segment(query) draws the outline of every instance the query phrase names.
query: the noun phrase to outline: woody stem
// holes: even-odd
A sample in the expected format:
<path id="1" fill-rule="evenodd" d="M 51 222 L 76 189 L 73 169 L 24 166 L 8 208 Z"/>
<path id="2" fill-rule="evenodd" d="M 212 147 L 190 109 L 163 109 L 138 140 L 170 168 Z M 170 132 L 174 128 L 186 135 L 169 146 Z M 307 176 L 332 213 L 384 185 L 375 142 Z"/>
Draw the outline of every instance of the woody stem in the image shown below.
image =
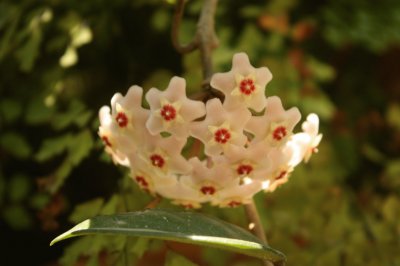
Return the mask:
<path id="1" fill-rule="evenodd" d="M 268 243 L 265 232 L 263 228 L 262 223 L 255 203 L 253 198 L 250 203 L 245 205 L 245 210 L 247 217 L 249 221 L 249 228 L 252 232 L 255 235 L 260 239 L 261 239 L 264 244 L 268 244 Z M 275 266 L 271 262 L 264 260 L 264 266 Z"/>
<path id="2" fill-rule="evenodd" d="M 178 1 L 173 20 L 171 36 L 173 45 L 177 51 L 183 54 L 191 52 L 199 48 L 202 65 L 203 81 L 203 87 L 206 91 L 210 90 L 209 82 L 213 73 L 212 60 L 212 52 L 218 45 L 218 40 L 215 31 L 214 24 L 215 26 L 214 18 L 218 1 L 219 0 L 204 0 L 200 16 L 197 25 L 197 29 L 195 35 L 190 43 L 184 45 L 179 42 L 179 30 L 184 10 L 185 0 L 178 0 Z"/>

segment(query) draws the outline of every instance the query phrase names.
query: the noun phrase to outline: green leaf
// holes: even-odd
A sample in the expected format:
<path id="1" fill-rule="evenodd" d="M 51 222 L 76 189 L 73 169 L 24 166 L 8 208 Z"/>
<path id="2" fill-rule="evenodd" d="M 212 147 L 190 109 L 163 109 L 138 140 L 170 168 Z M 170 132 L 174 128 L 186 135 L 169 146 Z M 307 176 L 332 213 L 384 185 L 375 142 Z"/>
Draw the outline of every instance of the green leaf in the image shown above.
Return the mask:
<path id="1" fill-rule="evenodd" d="M 0 101 L 0 113 L 4 119 L 4 120 L 8 122 L 12 122 L 14 121 L 21 115 L 22 111 L 22 103 L 19 101 L 9 98 L 11 99 L 4 99 Z"/>
<path id="2" fill-rule="evenodd" d="M 68 238 L 81 235 L 96 234 L 112 234 L 152 238 L 164 240 L 168 240 L 214 247 L 240 253 L 274 262 L 280 262 L 285 260 L 285 256 L 280 252 L 269 247 L 256 237 L 242 228 L 236 226 L 217 219 L 194 212 L 158 210 L 151 209 L 143 211 L 121 214 L 105 216 L 99 216 L 86 220 L 64 233 L 55 238 L 50 245 Z"/>
<path id="3" fill-rule="evenodd" d="M 84 220 L 88 218 L 89 217 L 96 215 L 100 212 L 102 205 L 103 207 L 104 200 L 101 198 L 98 198 L 94 199 L 78 205 L 70 216 L 69 219 L 70 221 L 76 223 Z"/>
<path id="4" fill-rule="evenodd" d="M 25 159 L 30 156 L 31 152 L 31 148 L 24 136 L 16 132 L 8 132 L 0 136 L 0 146 L 1 146 L 8 152 L 14 156 L 20 159 Z"/>
<path id="5" fill-rule="evenodd" d="M 35 159 L 39 162 L 43 162 L 52 158 L 64 152 L 69 146 L 74 139 L 74 138 L 75 137 L 70 134 L 66 134 L 53 138 L 49 138 L 44 140 L 40 149 L 37 153 L 36 152 Z"/>
<path id="6" fill-rule="evenodd" d="M 27 209 L 22 206 L 18 204 L 16 205 L 10 205 L 6 207 L 3 211 L 2 215 L 5 222 L 15 230 L 26 230 L 32 227 L 33 223 L 32 219 Z"/>
<path id="7" fill-rule="evenodd" d="M 28 178 L 26 176 L 18 174 L 18 175 L 13 176 L 9 182 L 7 189 L 8 190 L 9 198 L 11 202 L 20 202 L 25 199 L 28 195 L 31 188 L 31 185 Z"/>

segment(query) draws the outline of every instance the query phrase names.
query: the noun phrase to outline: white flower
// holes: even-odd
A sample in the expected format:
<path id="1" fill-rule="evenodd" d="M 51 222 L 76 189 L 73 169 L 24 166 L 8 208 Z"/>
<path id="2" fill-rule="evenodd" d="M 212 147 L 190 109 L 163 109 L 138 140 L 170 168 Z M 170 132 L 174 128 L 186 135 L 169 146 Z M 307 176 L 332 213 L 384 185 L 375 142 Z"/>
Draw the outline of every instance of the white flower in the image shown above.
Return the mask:
<path id="1" fill-rule="evenodd" d="M 141 104 L 143 91 L 141 87 L 137 86 L 132 86 L 128 91 L 125 97 L 118 93 L 114 95 L 111 101 L 111 110 L 108 106 L 104 106 L 100 109 L 99 114 L 100 121 L 99 134 L 106 147 L 106 151 L 110 154 L 115 162 L 127 166 L 128 164 L 127 156 L 135 152 L 137 147 L 141 145 L 140 139 L 149 134 L 144 128 L 144 124 L 148 117 L 149 111 L 141 107 Z"/>
<path id="2" fill-rule="evenodd" d="M 295 107 L 292 108 L 286 111 L 283 107 L 280 98 L 276 96 L 272 96 L 267 98 L 267 103 L 266 107 L 265 112 L 262 116 L 253 116 L 247 124 L 245 129 L 249 131 L 254 135 L 252 142 L 256 143 L 263 141 L 267 141 L 269 145 L 274 146 L 280 146 L 284 145 L 291 135 L 293 130 L 295 126 L 299 121 L 301 117 L 299 110 Z"/>
<path id="3" fill-rule="evenodd" d="M 146 125 L 152 135 L 156 135 L 163 131 L 168 132 L 179 138 L 186 138 L 190 132 L 188 127 L 189 123 L 196 119 L 205 115 L 205 107 L 203 102 L 190 100 L 186 96 L 186 91 L 185 89 L 186 83 L 183 78 L 173 77 L 170 82 L 166 90 L 162 92 L 154 88 L 150 89 L 146 95 L 146 99 L 150 105 L 151 113 Z"/>
<path id="4" fill-rule="evenodd" d="M 302 125 L 303 132 L 295 134 L 292 138 L 293 142 L 297 143 L 301 147 L 304 152 L 303 157 L 304 155 L 304 162 L 308 162 L 312 154 L 318 152 L 317 146 L 318 146 L 322 138 L 322 134 L 318 134 L 319 124 L 319 117 L 315 114 L 309 114 L 306 121 Z"/>
<path id="5" fill-rule="evenodd" d="M 231 169 L 234 173 L 236 177 L 257 179 L 261 180 L 265 177 L 271 166 L 270 160 L 267 155 L 268 155 L 268 150 L 264 146 L 260 145 L 250 145 L 252 146 L 244 147 L 234 146 L 222 156 L 215 157 L 215 164 L 225 164 L 229 165 Z"/>
<path id="6" fill-rule="evenodd" d="M 239 53 L 234 55 L 232 62 L 232 67 L 231 71 L 224 73 L 218 73 L 213 75 L 210 86 L 223 92 L 225 96 L 225 100 L 224 104 L 227 108 L 232 109 L 243 105 L 256 111 L 259 112 L 263 110 L 265 106 L 265 98 L 264 89 L 267 83 L 272 79 L 272 75 L 268 68 L 264 67 L 258 68 L 254 68 L 250 63 L 247 54 L 243 53 Z"/>
<path id="7" fill-rule="evenodd" d="M 225 99 L 223 103 L 218 99 L 211 99 L 205 103 L 188 99 L 185 91 L 186 83 L 184 79 L 174 76 L 164 92 L 152 87 L 145 96 L 151 110 L 142 107 L 142 87 L 132 86 L 124 97 L 118 93 L 111 99 L 111 108 L 106 106 L 101 108 L 99 113 L 100 121 L 99 134 L 105 145 L 105 149 L 115 163 L 130 167 L 132 179 L 144 190 L 153 195 L 159 195 L 187 208 L 199 208 L 205 203 L 221 207 L 234 207 L 249 203 L 254 195 L 260 191 L 271 192 L 289 180 L 290 174 L 301 161 L 307 162 L 315 151 L 323 135 L 318 133 L 319 121 L 317 115 L 311 113 L 302 125 L 303 132 L 295 134 L 291 133 L 300 119 L 300 111 L 295 107 L 285 110 L 279 97 L 275 96 L 265 98 L 264 87 L 273 77 L 267 68 L 252 68 L 246 53 L 234 54 L 231 71 L 214 75 L 211 80 L 211 85 L 224 93 Z M 250 108 L 257 112 L 265 111 L 260 115 L 252 115 Z"/>
<path id="8" fill-rule="evenodd" d="M 205 120 L 198 122 L 193 122 L 192 126 L 191 135 L 201 140 L 205 146 L 205 153 L 208 155 L 219 155 L 232 145 L 242 146 L 247 142 L 247 138 L 243 133 L 243 129 L 245 125 L 250 118 L 251 114 L 247 109 L 243 107 L 230 111 L 224 109 L 219 99 L 212 99 L 207 102 L 206 106 L 207 114 Z"/>

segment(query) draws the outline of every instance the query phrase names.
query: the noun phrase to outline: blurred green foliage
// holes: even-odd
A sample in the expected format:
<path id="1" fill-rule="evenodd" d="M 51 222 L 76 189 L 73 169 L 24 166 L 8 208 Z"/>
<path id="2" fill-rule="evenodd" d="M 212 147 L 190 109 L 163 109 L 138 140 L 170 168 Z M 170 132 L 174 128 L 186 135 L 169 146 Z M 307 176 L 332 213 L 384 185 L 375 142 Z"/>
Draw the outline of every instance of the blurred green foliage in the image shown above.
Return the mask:
<path id="1" fill-rule="evenodd" d="M 7 241 L 7 249 L 2 251 L 1 265 L 127 265 L 260 265 L 259 261 L 227 252 L 141 239 L 97 236 L 77 239 L 67 246 L 49 249 L 46 245 L 50 239 L 71 225 L 94 215 L 143 209 L 152 199 L 137 188 L 122 169 L 116 168 L 104 154 L 96 134 L 98 123 L 95 115 L 100 106 L 108 104 L 111 97 L 117 90 L 124 93 L 131 84 L 164 88 L 173 74 L 186 78 L 192 93 L 201 88 L 201 69 L 198 52 L 181 57 L 172 49 L 169 36 L 174 0 L 61 1 L 57 0 L 2 0 L 0 4 L 0 211 L 3 242 Z M 222 71 L 228 70 L 233 53 L 245 50 L 255 66 L 267 65 L 275 77 L 266 90 L 267 95 L 281 95 L 286 107 L 298 105 L 303 114 L 315 111 L 321 118 L 321 130 L 324 135 L 319 154 L 313 157 L 310 163 L 297 168 L 289 183 L 272 194 L 256 196 L 257 201 L 271 245 L 288 255 L 288 265 L 400 265 L 400 125 L 400 2 L 395 0 L 369 1 L 313 1 L 279 0 L 224 1 L 219 2 L 216 24 L 220 45 L 213 55 L 215 70 Z M 202 1 L 190 0 L 187 6 L 181 32 L 181 40 L 188 41 L 192 38 Z M 239 225 L 246 226 L 242 208 L 221 210 L 206 206 L 203 211 Z M 32 246 L 21 256 L 21 241 Z M 162 200 L 162 207 L 177 208 Z"/>

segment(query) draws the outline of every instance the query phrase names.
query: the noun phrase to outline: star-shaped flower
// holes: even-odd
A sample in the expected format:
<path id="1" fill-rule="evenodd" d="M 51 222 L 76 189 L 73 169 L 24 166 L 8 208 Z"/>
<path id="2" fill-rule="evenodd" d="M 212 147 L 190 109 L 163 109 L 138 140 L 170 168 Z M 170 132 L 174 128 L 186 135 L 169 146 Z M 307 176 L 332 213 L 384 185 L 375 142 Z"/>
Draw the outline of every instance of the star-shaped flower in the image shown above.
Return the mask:
<path id="1" fill-rule="evenodd" d="M 266 178 L 265 177 L 270 167 L 270 162 L 268 158 L 268 154 L 269 150 L 262 145 L 253 145 L 246 147 L 234 146 L 230 149 L 222 156 L 218 156 L 214 158 L 216 164 L 228 164 L 236 177 L 258 179 Z"/>
<path id="2" fill-rule="evenodd" d="M 269 174 L 265 176 L 265 178 L 262 183 L 262 187 L 265 192 L 272 192 L 279 186 L 287 182 L 290 174 L 293 170 L 294 167 L 293 162 L 296 158 L 297 154 L 296 155 L 296 150 L 292 146 L 288 144 L 283 148 L 276 148 L 270 151 L 268 156 L 272 166 L 269 170 Z"/>
<path id="3" fill-rule="evenodd" d="M 180 179 L 181 183 L 187 186 L 192 188 L 196 191 L 204 196 L 208 199 L 216 195 L 218 191 L 225 187 L 228 183 L 232 181 L 234 177 L 228 166 L 221 164 L 215 164 L 208 167 L 206 161 L 201 161 L 196 157 L 189 159 L 189 162 L 192 166 L 192 170 L 191 175 L 186 176 L 182 176 Z"/>
<path id="4" fill-rule="evenodd" d="M 119 135 L 113 123 L 111 114 L 110 113 L 111 109 L 107 106 L 103 106 L 99 111 L 99 115 L 100 125 L 98 133 L 105 146 L 105 150 L 111 157 L 114 163 L 129 167 L 129 161 L 126 155 L 123 151 L 123 148 L 132 144 L 124 137 Z"/>
<path id="5" fill-rule="evenodd" d="M 301 117 L 299 110 L 295 107 L 292 108 L 286 111 L 285 110 L 282 105 L 280 98 L 276 96 L 271 97 L 267 98 L 267 103 L 264 115 L 260 116 L 253 116 L 247 124 L 245 129 L 249 131 L 255 136 L 252 142 L 257 143 L 266 140 L 270 146 L 282 146 L 288 140 L 292 133 L 294 127 L 299 121 Z"/>
<path id="6" fill-rule="evenodd" d="M 219 155 L 232 145 L 242 146 L 247 142 L 247 138 L 243 133 L 243 129 L 245 125 L 250 118 L 251 114 L 247 108 L 238 108 L 228 112 L 222 105 L 219 99 L 212 99 L 207 102 L 206 106 L 207 114 L 205 120 L 198 122 L 193 122 L 191 130 L 191 135 L 201 140 L 205 146 L 205 153 L 210 156 L 215 155 Z"/>
<path id="7" fill-rule="evenodd" d="M 160 91 L 155 88 L 149 90 L 146 95 L 146 99 L 150 106 L 151 114 L 146 124 L 147 127 L 151 134 L 156 135 L 163 131 L 168 132 L 179 138 L 186 138 L 189 133 L 189 129 L 188 124 L 192 121 L 205 115 L 205 107 L 203 102 L 191 100 L 186 97 L 186 91 L 185 89 L 186 83 L 184 79 L 179 77 L 173 77 L 165 91 Z"/>
<path id="8" fill-rule="evenodd" d="M 144 125 L 149 115 L 149 111 L 145 109 L 141 106 L 143 90 L 141 87 L 135 85 L 130 88 L 124 97 L 120 93 L 116 93 L 112 98 L 111 103 L 111 110 L 108 106 L 104 106 L 100 109 L 99 114 L 100 121 L 99 134 L 106 147 L 106 152 L 110 153 L 114 161 L 123 165 L 128 165 L 127 156 L 135 153 L 138 147 L 142 145 L 141 139 L 145 138 L 149 133 L 145 129 Z"/>
<path id="9" fill-rule="evenodd" d="M 140 169 L 144 166 L 153 171 L 160 172 L 166 174 L 174 173 L 175 174 L 183 174 L 188 173 L 191 169 L 191 167 L 187 160 L 182 156 L 181 152 L 186 142 L 186 140 L 177 139 L 171 136 L 171 137 L 164 138 L 159 136 L 153 136 L 147 139 L 145 145 L 138 153 L 137 160 L 131 160 L 131 167 Z"/>
<path id="10" fill-rule="evenodd" d="M 318 134 L 319 124 L 319 117 L 315 114 L 309 114 L 306 121 L 302 125 L 303 133 L 298 133 L 292 136 L 293 141 L 300 145 L 304 153 L 304 162 L 308 162 L 312 154 L 318 152 L 317 146 L 318 146 L 322 138 L 322 134 Z"/>
<path id="11" fill-rule="evenodd" d="M 229 109 L 233 109 L 240 105 L 243 105 L 256 111 L 259 112 L 263 110 L 265 106 L 265 97 L 264 90 L 267 83 L 272 79 L 272 75 L 268 68 L 264 67 L 258 68 L 254 68 L 250 63 L 247 54 L 243 53 L 238 53 L 233 56 L 232 67 L 231 71 L 224 73 L 218 73 L 213 75 L 210 83 L 212 87 L 224 93 L 225 97 L 224 105 Z"/>
<path id="12" fill-rule="evenodd" d="M 233 181 L 222 190 L 212 199 L 211 204 L 221 207 L 236 207 L 241 205 L 250 203 L 252 198 L 261 188 L 261 181 L 253 180 L 249 178 L 244 180 L 244 181 L 238 178 Z"/>

